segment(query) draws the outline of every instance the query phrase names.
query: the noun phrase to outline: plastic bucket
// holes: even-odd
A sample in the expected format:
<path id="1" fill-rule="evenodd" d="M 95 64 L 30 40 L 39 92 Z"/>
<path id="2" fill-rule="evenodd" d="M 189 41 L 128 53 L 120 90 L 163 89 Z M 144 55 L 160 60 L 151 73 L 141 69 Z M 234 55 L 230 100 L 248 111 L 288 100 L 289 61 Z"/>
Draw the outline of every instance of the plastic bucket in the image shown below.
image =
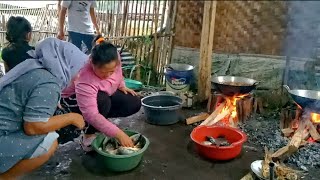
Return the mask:
<path id="1" fill-rule="evenodd" d="M 166 88 L 166 91 L 171 91 L 176 93 L 188 91 L 190 87 L 191 81 L 193 75 L 193 71 L 194 67 L 190 65 L 186 64 L 174 63 L 175 64 L 170 64 L 165 67 Z"/>

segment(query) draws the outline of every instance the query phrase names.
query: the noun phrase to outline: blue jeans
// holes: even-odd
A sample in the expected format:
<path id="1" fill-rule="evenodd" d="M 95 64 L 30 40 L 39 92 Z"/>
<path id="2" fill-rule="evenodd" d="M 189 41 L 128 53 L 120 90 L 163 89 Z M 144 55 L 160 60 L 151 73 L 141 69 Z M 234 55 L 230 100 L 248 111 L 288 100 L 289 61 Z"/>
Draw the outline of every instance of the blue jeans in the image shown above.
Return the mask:
<path id="1" fill-rule="evenodd" d="M 85 53 L 89 54 L 91 52 L 92 46 L 93 41 L 95 37 L 95 35 L 91 34 L 85 34 L 69 31 L 68 30 L 69 38 L 69 42 L 73 43 L 76 46 L 81 50 L 82 50 L 81 48 L 82 42 L 86 45 L 87 49 L 87 51 Z"/>

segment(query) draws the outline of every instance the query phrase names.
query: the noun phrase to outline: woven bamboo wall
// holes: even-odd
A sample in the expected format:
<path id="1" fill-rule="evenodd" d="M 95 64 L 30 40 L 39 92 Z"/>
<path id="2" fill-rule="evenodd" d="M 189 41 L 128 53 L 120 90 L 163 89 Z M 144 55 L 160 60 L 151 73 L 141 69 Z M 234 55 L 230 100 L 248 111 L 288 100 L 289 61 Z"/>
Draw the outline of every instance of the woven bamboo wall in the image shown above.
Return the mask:
<path id="1" fill-rule="evenodd" d="M 214 52 L 221 53 L 246 53 L 263 54 L 278 55 L 282 54 L 282 46 L 284 39 L 286 24 L 286 14 L 287 10 L 285 2 L 281 1 L 218 1 L 217 5 L 214 40 Z M 177 46 L 196 48 L 200 48 L 200 42 L 203 11 L 203 1 L 179 1 L 177 11 L 175 44 Z"/>

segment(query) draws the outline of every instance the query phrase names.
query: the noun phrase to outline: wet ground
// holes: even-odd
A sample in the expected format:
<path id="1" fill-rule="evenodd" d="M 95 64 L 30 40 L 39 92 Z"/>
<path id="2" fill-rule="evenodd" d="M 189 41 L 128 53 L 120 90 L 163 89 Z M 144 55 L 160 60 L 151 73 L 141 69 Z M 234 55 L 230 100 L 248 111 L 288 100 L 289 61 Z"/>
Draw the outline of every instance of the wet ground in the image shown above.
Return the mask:
<path id="1" fill-rule="evenodd" d="M 126 118 L 114 119 L 112 120 L 121 127 L 131 129 L 140 132 L 150 139 L 151 144 L 145 154 L 143 159 L 139 166 L 130 172 L 120 173 L 115 173 L 109 172 L 101 167 L 97 161 L 95 154 L 85 154 L 76 142 L 69 142 L 60 146 L 53 158 L 43 167 L 24 178 L 25 179 L 115 179 L 119 180 L 124 179 L 146 179 L 150 180 L 163 179 L 196 179 L 239 180 L 250 171 L 249 169 L 252 161 L 263 158 L 263 152 L 253 147 L 249 144 L 246 144 L 240 156 L 233 160 L 226 162 L 216 162 L 204 159 L 197 154 L 193 144 L 189 137 L 194 126 L 188 126 L 182 123 L 169 126 L 156 126 L 145 123 L 145 117 L 142 111 L 135 115 Z M 184 116 L 189 116 L 197 113 L 193 110 L 183 111 Z"/>

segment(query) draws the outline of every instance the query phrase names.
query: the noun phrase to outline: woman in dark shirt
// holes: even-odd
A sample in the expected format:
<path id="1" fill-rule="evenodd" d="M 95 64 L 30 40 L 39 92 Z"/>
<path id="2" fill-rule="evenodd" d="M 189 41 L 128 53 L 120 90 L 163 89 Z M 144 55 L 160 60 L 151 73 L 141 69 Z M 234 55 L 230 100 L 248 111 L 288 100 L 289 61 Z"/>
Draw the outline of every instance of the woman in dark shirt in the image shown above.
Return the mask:
<path id="1" fill-rule="evenodd" d="M 18 64 L 27 59 L 31 57 L 26 53 L 30 50 L 34 48 L 28 44 L 31 39 L 31 33 L 32 29 L 31 25 L 29 21 L 23 17 L 17 16 L 18 17 L 11 16 L 8 21 L 6 25 L 7 30 L 6 35 L 6 39 L 8 42 L 7 46 L 2 50 L 2 58 L 4 62 L 5 67 L 5 71 L 7 72 L 13 68 Z"/>

